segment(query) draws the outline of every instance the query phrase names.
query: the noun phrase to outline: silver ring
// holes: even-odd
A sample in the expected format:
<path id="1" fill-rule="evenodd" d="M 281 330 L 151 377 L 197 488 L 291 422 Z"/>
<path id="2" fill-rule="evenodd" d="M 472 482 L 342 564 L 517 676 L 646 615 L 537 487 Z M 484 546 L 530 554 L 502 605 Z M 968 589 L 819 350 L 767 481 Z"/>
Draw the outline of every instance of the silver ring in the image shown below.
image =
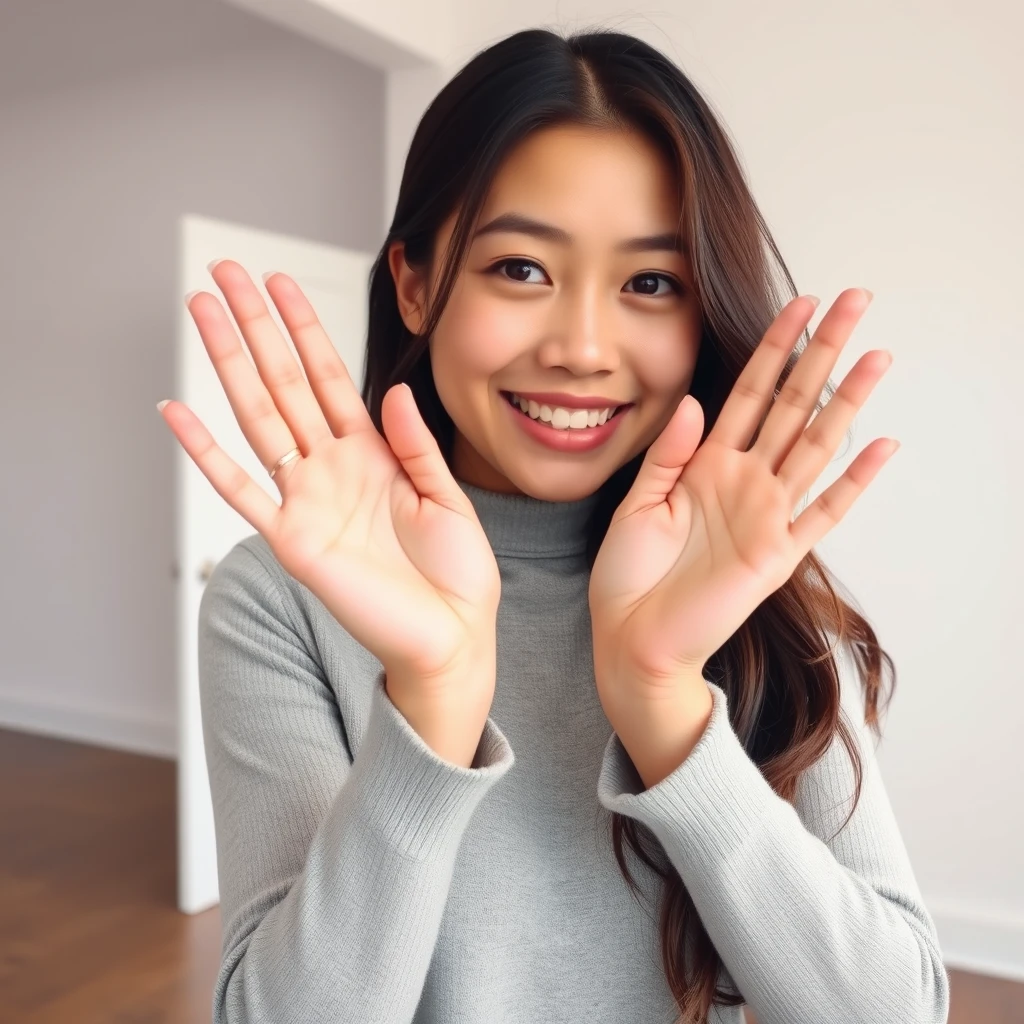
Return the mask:
<path id="1" fill-rule="evenodd" d="M 277 471 L 285 464 L 301 456 L 300 450 L 296 447 L 291 450 L 276 462 L 274 466 L 269 472 L 271 480 Z"/>

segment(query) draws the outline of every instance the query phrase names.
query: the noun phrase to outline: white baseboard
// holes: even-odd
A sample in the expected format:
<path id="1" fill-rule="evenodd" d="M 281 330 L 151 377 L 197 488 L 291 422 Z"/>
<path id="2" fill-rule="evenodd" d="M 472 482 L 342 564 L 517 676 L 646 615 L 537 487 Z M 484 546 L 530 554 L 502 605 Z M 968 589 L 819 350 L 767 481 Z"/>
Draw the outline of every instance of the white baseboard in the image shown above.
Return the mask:
<path id="1" fill-rule="evenodd" d="M 0 727 L 119 750 L 164 758 L 177 759 L 177 721 L 116 710 L 69 706 L 64 700 L 51 702 L 37 697 L 0 692 Z"/>
<path id="2" fill-rule="evenodd" d="M 985 912 L 960 901 L 937 899 L 925 901 L 938 931 L 944 963 L 947 967 L 1024 983 L 1024 919 L 1014 915 Z"/>

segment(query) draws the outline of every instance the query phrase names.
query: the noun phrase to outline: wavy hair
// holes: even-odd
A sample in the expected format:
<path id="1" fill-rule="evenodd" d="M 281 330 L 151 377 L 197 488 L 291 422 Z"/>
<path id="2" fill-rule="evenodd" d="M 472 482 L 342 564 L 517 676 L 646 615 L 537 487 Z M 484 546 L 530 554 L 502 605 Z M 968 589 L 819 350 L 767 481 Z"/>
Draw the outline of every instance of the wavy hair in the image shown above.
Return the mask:
<path id="1" fill-rule="evenodd" d="M 536 129 L 559 125 L 642 132 L 662 151 L 674 171 L 704 324 L 690 393 L 700 402 L 705 418 L 704 440 L 753 351 L 785 303 L 799 294 L 750 190 L 727 134 L 698 90 L 675 63 L 644 41 L 622 32 L 594 30 L 563 36 L 543 28 L 516 33 L 477 53 L 436 95 L 417 126 L 406 160 L 392 225 L 371 270 L 363 401 L 380 433 L 382 396 L 395 384 L 406 382 L 450 466 L 454 427 L 434 386 L 428 344 L 464 262 L 470 234 L 497 171 L 512 148 Z M 841 585 L 812 551 L 783 586 L 767 598 L 705 665 L 705 674 L 727 693 L 731 727 L 775 793 L 792 804 L 800 775 L 823 756 L 837 732 L 851 757 L 857 784 L 851 816 L 861 793 L 862 770 L 855 739 L 841 719 L 837 644 L 851 649 L 864 693 L 865 722 L 878 735 L 883 660 L 894 689 L 896 669 L 864 616 L 840 596 Z M 659 927 L 664 973 L 680 1012 L 678 1024 L 706 1024 L 712 1005 L 742 1005 L 741 995 L 717 988 L 723 964 L 682 881 L 651 831 L 631 818 L 614 813 L 611 830 L 616 860 L 635 898 L 641 892 L 626 863 L 625 844 L 664 881 Z M 429 298 L 426 322 L 416 335 L 402 321 L 387 256 L 393 242 L 404 242 L 406 263 L 430 274 L 439 227 L 459 210 L 435 295 Z M 587 559 L 591 567 L 614 512 L 633 483 L 645 453 L 640 453 L 603 483 L 588 532 Z M 778 380 L 776 396 L 797 362 L 793 353 Z M 692 939 L 692 965 L 687 976 L 684 950 Z M 824 395 L 835 394 L 830 379 Z"/>

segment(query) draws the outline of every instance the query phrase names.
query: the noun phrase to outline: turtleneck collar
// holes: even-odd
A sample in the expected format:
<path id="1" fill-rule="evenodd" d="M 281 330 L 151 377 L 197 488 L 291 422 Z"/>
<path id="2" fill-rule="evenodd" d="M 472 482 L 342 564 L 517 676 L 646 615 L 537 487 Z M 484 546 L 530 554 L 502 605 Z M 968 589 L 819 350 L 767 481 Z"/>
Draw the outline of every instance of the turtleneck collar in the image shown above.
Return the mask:
<path id="1" fill-rule="evenodd" d="M 542 557 L 576 555 L 585 553 L 587 533 L 586 526 L 599 498 L 598 491 L 578 500 L 567 502 L 551 502 L 520 494 L 508 494 L 487 490 L 456 478 L 457 483 L 471 501 L 495 555 L 519 557 Z"/>

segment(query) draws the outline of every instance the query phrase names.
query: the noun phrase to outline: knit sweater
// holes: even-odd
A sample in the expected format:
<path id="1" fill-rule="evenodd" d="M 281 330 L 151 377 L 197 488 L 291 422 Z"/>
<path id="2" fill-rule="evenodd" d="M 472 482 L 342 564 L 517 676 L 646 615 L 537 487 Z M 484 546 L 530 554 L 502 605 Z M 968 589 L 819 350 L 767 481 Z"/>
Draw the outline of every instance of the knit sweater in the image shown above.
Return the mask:
<path id="1" fill-rule="evenodd" d="M 501 575 L 495 697 L 471 768 L 449 763 L 428 748 L 387 696 L 381 662 L 354 640 L 311 592 L 283 570 L 260 534 L 239 541 L 216 567 L 201 598 L 198 645 L 201 710 L 214 813 L 222 922 L 222 955 L 212 1005 L 214 1024 L 673 1024 L 677 1011 L 663 973 L 657 922 L 663 881 L 627 848 L 627 863 L 645 895 L 633 897 L 615 861 L 611 835 L 612 811 L 648 826 L 682 879 L 723 962 L 718 986 L 743 998 L 761 1024 L 942 1024 L 948 1015 L 948 982 L 934 925 L 924 903 L 876 763 L 858 679 L 844 656 L 839 661 L 843 713 L 858 739 L 865 775 L 858 806 L 849 824 L 833 839 L 853 800 L 854 772 L 840 738 L 801 778 L 793 804 L 774 793 L 732 729 L 725 691 L 708 680 L 714 706 L 706 730 L 682 765 L 647 790 L 599 703 L 594 680 L 584 527 L 597 495 L 561 504 L 487 491 L 461 481 L 495 553 Z M 710 1024 L 743 1024 L 743 1009 L 713 1007 Z"/>

